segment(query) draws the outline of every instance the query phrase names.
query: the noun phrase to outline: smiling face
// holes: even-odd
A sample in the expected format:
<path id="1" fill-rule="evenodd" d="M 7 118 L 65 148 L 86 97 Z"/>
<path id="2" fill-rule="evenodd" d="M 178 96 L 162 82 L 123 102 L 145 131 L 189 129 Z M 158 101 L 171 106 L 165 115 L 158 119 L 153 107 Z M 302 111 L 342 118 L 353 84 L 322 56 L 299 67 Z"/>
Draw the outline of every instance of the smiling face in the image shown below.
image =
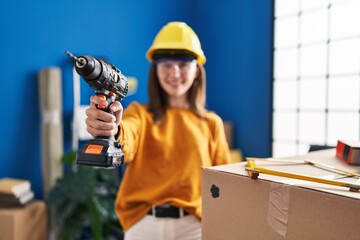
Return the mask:
<path id="1" fill-rule="evenodd" d="M 156 70 L 160 85 L 167 94 L 170 100 L 173 99 L 182 99 L 186 102 L 186 94 L 193 84 L 194 80 L 198 75 L 199 71 L 196 60 L 188 60 L 167 59 L 161 60 L 157 63 L 157 68 Z"/>

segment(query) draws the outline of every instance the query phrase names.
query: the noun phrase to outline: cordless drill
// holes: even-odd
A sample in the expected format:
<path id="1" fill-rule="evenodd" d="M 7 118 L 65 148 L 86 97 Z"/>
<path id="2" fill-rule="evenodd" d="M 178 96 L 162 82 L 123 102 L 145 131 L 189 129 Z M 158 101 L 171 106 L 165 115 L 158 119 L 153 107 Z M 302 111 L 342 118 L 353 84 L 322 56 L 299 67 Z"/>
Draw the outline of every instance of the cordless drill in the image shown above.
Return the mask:
<path id="1" fill-rule="evenodd" d="M 96 105 L 97 108 L 107 112 L 112 113 L 109 108 L 111 104 L 117 100 L 121 100 L 127 95 L 128 89 L 128 83 L 127 79 L 118 68 L 101 60 L 88 55 L 80 56 L 75 56 L 68 51 L 64 53 L 73 59 L 76 72 L 87 82 L 89 86 L 95 90 L 97 96 L 101 97 L 108 102 L 107 107 Z M 76 163 L 80 165 L 84 165 L 102 167 L 113 167 L 122 165 L 124 161 L 124 155 L 121 150 L 122 146 L 121 143 L 117 142 L 114 137 L 101 136 L 96 138 L 89 140 L 77 154 L 76 157 Z"/>

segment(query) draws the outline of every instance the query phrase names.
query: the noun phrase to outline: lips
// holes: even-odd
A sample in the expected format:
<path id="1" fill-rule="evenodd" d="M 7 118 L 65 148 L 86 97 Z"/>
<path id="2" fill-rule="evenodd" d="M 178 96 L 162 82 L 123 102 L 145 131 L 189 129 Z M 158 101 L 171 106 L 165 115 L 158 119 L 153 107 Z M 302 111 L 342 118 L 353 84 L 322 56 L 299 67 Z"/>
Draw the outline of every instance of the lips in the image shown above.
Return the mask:
<path id="1" fill-rule="evenodd" d="M 182 82 L 177 81 L 173 82 L 167 82 L 168 85 L 172 87 L 178 87 L 182 85 L 184 83 Z"/>
<path id="2" fill-rule="evenodd" d="M 177 87 L 181 86 L 181 83 L 170 83 L 169 85 L 173 87 Z"/>

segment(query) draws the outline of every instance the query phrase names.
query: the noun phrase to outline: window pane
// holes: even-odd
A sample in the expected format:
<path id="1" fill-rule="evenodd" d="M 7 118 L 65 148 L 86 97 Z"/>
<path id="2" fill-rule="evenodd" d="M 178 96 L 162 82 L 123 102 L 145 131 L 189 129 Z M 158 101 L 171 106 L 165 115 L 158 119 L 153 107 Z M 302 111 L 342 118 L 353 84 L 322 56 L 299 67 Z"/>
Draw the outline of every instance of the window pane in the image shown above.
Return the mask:
<path id="1" fill-rule="evenodd" d="M 294 143 L 288 142 L 290 143 L 274 142 L 273 145 L 273 157 L 277 158 L 280 157 L 294 156 L 297 155 L 297 146 L 295 142 Z"/>
<path id="2" fill-rule="evenodd" d="M 275 46 L 276 48 L 289 46 L 294 46 L 296 47 L 298 43 L 298 17 L 296 16 L 294 17 L 278 19 L 275 22 Z"/>
<path id="3" fill-rule="evenodd" d="M 327 43 L 326 42 L 328 38 L 328 12 L 326 8 L 322 10 L 307 12 L 306 12 L 302 14 L 300 19 L 301 23 L 300 33 L 301 39 L 302 44 L 306 43 L 319 42 Z"/>
<path id="4" fill-rule="evenodd" d="M 335 110 L 339 110 L 343 109 L 348 110 L 356 110 L 360 109 L 360 93 L 359 95 L 360 87 L 360 80 L 358 74 L 353 76 L 346 76 L 330 78 L 329 81 L 329 109 Z"/>
<path id="5" fill-rule="evenodd" d="M 335 2 L 335 4 L 347 2 L 351 1 L 355 1 L 353 0 L 330 0 L 330 1 L 333 5 Z"/>
<path id="6" fill-rule="evenodd" d="M 331 75 L 336 74 L 357 74 L 359 71 L 359 64 L 360 66 L 359 57 L 360 51 L 359 44 L 359 38 L 354 39 L 349 39 L 341 41 L 336 41 L 330 42 L 329 57 L 329 72 Z"/>
<path id="7" fill-rule="evenodd" d="M 296 113 L 295 111 L 293 112 L 274 112 L 273 115 L 273 136 L 275 139 L 288 140 L 295 140 L 297 136 L 296 133 Z"/>
<path id="8" fill-rule="evenodd" d="M 288 77 L 292 78 L 297 77 L 297 68 L 298 63 L 297 56 L 297 49 L 295 48 L 293 49 L 276 50 L 274 54 L 275 59 L 274 60 L 274 76 L 276 79 L 281 78 L 288 78 Z"/>
<path id="9" fill-rule="evenodd" d="M 309 112 L 301 112 L 300 116 L 299 129 L 299 137 L 300 141 L 315 144 L 323 144 L 325 141 L 325 112 L 319 112 L 321 113 L 313 112 L 315 113 Z"/>
<path id="10" fill-rule="evenodd" d="M 301 155 L 306 154 L 308 153 L 310 148 L 310 144 L 299 144 L 298 149 L 298 154 Z"/>
<path id="11" fill-rule="evenodd" d="M 357 112 L 352 113 L 330 112 L 328 115 L 328 133 L 327 144 L 330 145 L 336 145 L 337 141 L 337 140 L 341 139 L 346 140 L 359 140 L 359 113 Z"/>
<path id="12" fill-rule="evenodd" d="M 360 1 L 351 1 L 344 4 L 333 4 L 330 10 L 330 34 L 331 38 L 339 38 L 355 36 L 360 34 L 359 21 L 360 23 Z"/>
<path id="13" fill-rule="evenodd" d="M 302 11 L 307 10 L 309 10 L 321 8 L 327 8 L 327 7 L 329 4 L 329 0 L 301 0 L 301 9 Z"/>
<path id="14" fill-rule="evenodd" d="M 298 13 L 299 11 L 299 0 L 276 0 L 275 5 L 275 15 L 276 17 L 280 16 L 293 15 Z"/>
<path id="15" fill-rule="evenodd" d="M 308 79 L 306 80 L 302 80 L 299 82 L 300 92 L 300 109 L 316 109 L 325 111 L 326 105 L 326 79 Z"/>
<path id="16" fill-rule="evenodd" d="M 321 44 L 319 45 L 315 45 L 303 47 L 300 50 L 300 75 L 305 77 L 312 76 L 318 76 L 325 77 L 326 73 L 327 53 L 327 48 L 326 44 Z"/>
<path id="17" fill-rule="evenodd" d="M 297 83 L 296 79 L 292 79 L 294 80 L 282 81 L 275 81 L 274 84 L 274 108 L 277 109 L 296 109 L 297 107 Z"/>

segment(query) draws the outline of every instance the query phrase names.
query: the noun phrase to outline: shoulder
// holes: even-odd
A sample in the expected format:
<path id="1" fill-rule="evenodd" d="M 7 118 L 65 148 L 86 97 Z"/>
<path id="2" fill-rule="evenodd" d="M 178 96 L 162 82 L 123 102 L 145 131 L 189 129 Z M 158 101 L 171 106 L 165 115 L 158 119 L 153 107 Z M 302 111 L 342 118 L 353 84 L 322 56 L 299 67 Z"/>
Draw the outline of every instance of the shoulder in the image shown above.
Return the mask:
<path id="1" fill-rule="evenodd" d="M 220 116 L 214 112 L 210 111 L 208 111 L 207 113 L 206 111 L 204 118 L 206 121 L 211 122 L 217 125 L 219 125 L 223 124 L 223 122 Z"/>
<path id="2" fill-rule="evenodd" d="M 148 111 L 147 108 L 147 104 L 142 104 L 138 102 L 134 101 L 133 100 L 126 108 L 125 106 L 124 113 L 124 117 L 131 116 L 144 116 L 150 113 Z"/>
<path id="3" fill-rule="evenodd" d="M 211 132 L 216 133 L 223 130 L 221 129 L 225 128 L 224 127 L 222 118 L 217 114 L 214 112 L 209 111 L 208 113 L 207 111 L 204 117 L 204 121 L 206 121 L 207 125 L 208 125 Z"/>
<path id="4" fill-rule="evenodd" d="M 130 103 L 125 109 L 125 110 L 130 111 L 147 111 L 147 104 L 142 104 L 136 101 L 134 101 Z"/>

